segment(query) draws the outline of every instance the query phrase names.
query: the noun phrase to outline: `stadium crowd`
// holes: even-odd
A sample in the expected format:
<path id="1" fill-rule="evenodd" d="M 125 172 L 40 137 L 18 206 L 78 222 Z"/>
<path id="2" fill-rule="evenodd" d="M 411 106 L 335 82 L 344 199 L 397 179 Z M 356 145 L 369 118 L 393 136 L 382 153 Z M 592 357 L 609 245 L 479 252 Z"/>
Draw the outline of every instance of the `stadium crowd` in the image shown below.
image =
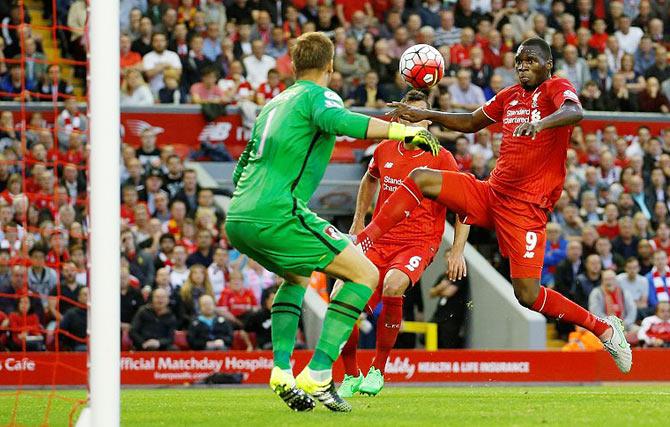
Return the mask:
<path id="1" fill-rule="evenodd" d="M 444 111 L 473 111 L 505 87 L 515 83 L 514 52 L 519 41 L 531 36 L 544 37 L 552 46 L 555 71 L 575 84 L 585 109 L 633 112 L 670 112 L 670 68 L 668 64 L 668 3 L 655 0 L 543 0 L 376 1 L 121 0 L 121 105 L 184 104 L 235 105 L 251 120 L 258 108 L 293 82 L 288 50 L 300 33 L 317 30 L 331 35 L 337 50 L 330 86 L 351 106 L 378 108 L 399 98 L 408 89 L 398 72 L 398 58 L 407 47 L 423 42 L 437 47 L 445 59 L 446 75 L 430 94 L 434 106 Z M 61 66 L 47 63 L 40 38 L 26 24 L 21 38 L 14 26 L 29 21 L 30 14 L 4 1 L 0 7 L 0 96 L 6 100 L 42 100 L 65 101 L 53 122 L 34 111 L 23 124 L 0 106 L 0 326 L 6 330 L 0 344 L 15 349 L 85 349 L 87 285 L 86 118 L 72 98 L 72 85 L 61 76 Z M 124 347 L 142 350 L 177 348 L 207 349 L 264 348 L 270 345 L 269 308 L 279 279 L 229 246 L 222 226 L 226 216 L 213 199 L 217 190 L 198 186 L 196 171 L 186 168 L 168 137 L 150 125 L 140 131 L 140 147 L 122 146 L 121 316 Z M 549 222 L 543 282 L 598 314 L 615 314 L 625 320 L 630 340 L 646 346 L 667 346 L 670 341 L 670 227 L 670 128 L 656 135 L 644 126 L 627 136 L 611 125 L 594 134 L 575 127 L 569 152 L 565 190 Z M 453 152 L 461 169 L 485 180 L 499 155 L 501 135 L 484 130 L 471 137 L 433 126 L 443 145 Z M 47 0 L 43 16 L 71 29 L 59 31 L 63 57 L 80 60 L 85 49 L 81 0 L 58 1 L 55 17 Z M 430 295 L 440 300 L 434 319 L 450 334 L 444 346 L 457 346 L 467 298 L 453 299 L 454 285 L 440 279 Z M 472 241 L 482 247 L 491 242 L 474 231 Z M 492 259 L 503 272 L 506 265 L 493 253 Z M 559 323 L 559 331 L 566 335 L 570 330 Z M 454 316 L 460 323 L 454 332 Z"/>

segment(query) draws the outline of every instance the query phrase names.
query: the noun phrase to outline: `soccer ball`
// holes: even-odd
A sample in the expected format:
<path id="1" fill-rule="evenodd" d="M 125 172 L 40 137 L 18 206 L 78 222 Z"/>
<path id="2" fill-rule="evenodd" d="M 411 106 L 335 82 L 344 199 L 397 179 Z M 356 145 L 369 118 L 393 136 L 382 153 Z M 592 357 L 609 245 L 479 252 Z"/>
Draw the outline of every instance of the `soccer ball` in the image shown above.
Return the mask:
<path id="1" fill-rule="evenodd" d="M 444 63 L 442 55 L 432 46 L 425 44 L 417 44 L 405 50 L 400 59 L 399 67 L 399 71 L 404 80 L 411 86 L 416 89 L 427 89 L 432 87 L 438 83 L 442 78 L 444 74 Z"/>

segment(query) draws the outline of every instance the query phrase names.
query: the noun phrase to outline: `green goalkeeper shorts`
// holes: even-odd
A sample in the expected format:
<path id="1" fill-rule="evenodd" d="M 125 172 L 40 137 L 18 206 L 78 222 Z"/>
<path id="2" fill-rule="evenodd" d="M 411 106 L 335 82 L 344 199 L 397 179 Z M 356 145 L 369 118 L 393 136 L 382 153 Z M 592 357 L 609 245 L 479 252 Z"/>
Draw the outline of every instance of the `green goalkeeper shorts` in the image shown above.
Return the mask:
<path id="1" fill-rule="evenodd" d="M 283 277 L 287 273 L 291 273 L 305 277 L 309 277 L 313 271 L 321 271 L 332 262 L 335 257 L 346 248 L 349 243 L 349 239 L 341 233 L 332 225 L 312 212 L 303 210 L 275 223 L 259 223 L 236 220 L 228 220 L 225 227 L 228 238 L 235 248 L 256 261 L 267 269 Z"/>

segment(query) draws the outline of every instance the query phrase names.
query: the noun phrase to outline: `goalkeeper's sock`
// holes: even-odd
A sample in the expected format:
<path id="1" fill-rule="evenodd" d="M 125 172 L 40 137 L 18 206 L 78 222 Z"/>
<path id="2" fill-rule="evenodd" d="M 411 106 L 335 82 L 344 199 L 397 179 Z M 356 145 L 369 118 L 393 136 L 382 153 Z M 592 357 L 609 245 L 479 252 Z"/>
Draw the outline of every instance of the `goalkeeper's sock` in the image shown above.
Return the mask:
<path id="1" fill-rule="evenodd" d="M 403 300 L 402 296 L 382 296 L 382 309 L 377 321 L 376 342 L 376 351 L 372 366 L 384 373 L 387 360 L 391 350 L 396 342 L 402 320 L 402 310 Z"/>
<path id="2" fill-rule="evenodd" d="M 338 357 L 342 348 L 348 339 L 361 312 L 372 294 L 372 290 L 364 285 L 346 281 L 342 288 L 329 304 L 320 337 L 313 356 L 308 366 L 312 370 L 331 370 L 334 362 Z"/>
<path id="3" fill-rule="evenodd" d="M 547 316 L 578 325 L 590 331 L 599 337 L 605 333 L 610 328 L 609 324 L 559 293 L 551 289 L 541 286 L 536 300 L 532 306 L 531 309 Z"/>
<path id="4" fill-rule="evenodd" d="M 284 282 L 276 293 L 272 307 L 271 318 L 271 333 L 273 349 L 274 365 L 283 370 L 291 370 L 290 358 L 294 348 L 298 325 L 302 310 L 301 308 L 305 293 L 305 288 L 300 285 Z"/>
<path id="5" fill-rule="evenodd" d="M 407 177 L 397 189 L 386 201 L 379 212 L 372 220 L 365 229 L 356 236 L 357 242 L 361 244 L 364 250 L 368 249 L 370 244 L 381 236 L 385 234 L 394 226 L 409 216 L 412 210 L 419 206 L 424 197 L 421 190 L 411 177 Z"/>
<path id="6" fill-rule="evenodd" d="M 357 350 L 359 339 L 359 329 L 357 325 L 354 325 L 350 336 L 342 349 L 341 357 L 344 367 L 344 374 L 357 377 L 360 371 L 357 361 Z"/>

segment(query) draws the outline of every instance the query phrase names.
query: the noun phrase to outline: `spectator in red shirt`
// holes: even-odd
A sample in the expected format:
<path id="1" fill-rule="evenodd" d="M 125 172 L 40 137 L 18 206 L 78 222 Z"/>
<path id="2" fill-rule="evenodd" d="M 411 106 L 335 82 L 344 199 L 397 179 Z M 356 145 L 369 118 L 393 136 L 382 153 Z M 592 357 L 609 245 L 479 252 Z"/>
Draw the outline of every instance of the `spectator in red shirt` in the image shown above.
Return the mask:
<path id="1" fill-rule="evenodd" d="M 650 241 L 654 247 L 654 251 L 658 250 L 662 250 L 666 252 L 670 257 L 670 226 L 664 223 L 660 223 L 656 231 L 656 237 Z"/>
<path id="2" fill-rule="evenodd" d="M 598 235 L 602 237 L 606 237 L 611 240 L 615 239 L 619 234 L 619 224 L 618 219 L 619 213 L 617 205 L 613 203 L 608 203 L 604 209 L 604 220 L 597 228 Z"/>
<path id="3" fill-rule="evenodd" d="M 638 339 L 643 342 L 646 347 L 670 347 L 670 303 L 666 302 L 660 302 L 656 307 L 655 315 L 650 316 L 643 319 L 640 330 L 638 332 Z"/>
<path id="4" fill-rule="evenodd" d="M 10 313 L 6 322 L 7 326 L 11 331 L 11 340 L 10 347 L 16 351 L 40 351 L 44 350 L 44 341 L 43 330 L 38 317 L 33 311 L 30 298 L 26 295 L 19 297 L 16 306 L 16 311 Z"/>
<path id="5" fill-rule="evenodd" d="M 121 74 L 123 74 L 126 69 L 133 68 L 141 68 L 142 58 L 140 54 L 131 50 L 131 44 L 132 42 L 130 38 L 127 34 L 122 34 L 120 38 L 120 60 Z"/>
<path id="6" fill-rule="evenodd" d="M 134 206 L 139 202 L 138 193 L 134 185 L 125 185 L 122 189 L 122 201 L 120 211 L 120 215 L 123 223 L 127 225 L 131 225 L 135 223 L 134 214 Z"/>
<path id="7" fill-rule="evenodd" d="M 461 171 L 470 171 L 472 163 L 472 156 L 469 151 L 469 141 L 465 136 L 461 136 L 456 139 L 456 152 L 454 157 Z"/>
<path id="8" fill-rule="evenodd" d="M 596 49 L 601 53 L 605 52 L 607 40 L 609 36 L 606 31 L 607 29 L 607 25 L 603 19 L 596 19 L 593 24 L 593 34 L 589 41 L 589 46 L 590 46 Z"/>
<path id="9" fill-rule="evenodd" d="M 342 25 L 347 29 L 349 26 L 354 12 L 359 11 L 364 11 L 369 17 L 373 16 L 373 11 L 371 3 L 369 1 L 351 0 L 335 0 L 334 4 L 337 16 Z"/>
<path id="10" fill-rule="evenodd" d="M 179 239 L 178 244 L 184 246 L 189 256 L 197 251 L 197 246 L 195 241 L 196 237 L 197 229 L 195 222 L 192 218 L 186 218 L 183 224 L 181 238 Z M 190 266 L 191 264 L 187 264 Z"/>
<path id="11" fill-rule="evenodd" d="M 15 197 L 22 193 L 22 177 L 18 174 L 11 174 L 7 182 L 5 190 L 0 193 L 0 197 L 7 202 L 8 205 L 12 205 Z"/>
<path id="12" fill-rule="evenodd" d="M 507 46 L 502 43 L 502 38 L 500 32 L 496 30 L 491 30 L 488 35 L 488 43 L 484 51 L 484 62 L 492 68 L 496 68 L 502 66 L 502 55 L 509 50 Z"/>
<path id="13" fill-rule="evenodd" d="M 218 86 L 225 91 L 232 94 L 232 105 L 245 101 L 250 101 L 253 96 L 253 89 L 249 82 L 246 81 L 243 75 L 243 64 L 239 61 L 235 61 L 231 63 L 228 76 L 224 79 L 219 80 Z"/>
<path id="14" fill-rule="evenodd" d="M 622 169 L 622 170 L 626 168 L 630 165 L 630 160 L 626 154 L 626 150 L 628 147 L 628 143 L 625 138 L 621 137 L 616 139 L 615 145 L 616 155 L 615 159 L 614 164 Z"/>
<path id="15" fill-rule="evenodd" d="M 254 294 L 251 290 L 244 287 L 243 275 L 239 270 L 235 269 L 230 272 L 228 285 L 223 291 L 217 305 L 222 308 L 222 313 L 228 320 L 232 322 L 236 329 L 243 328 L 245 320 L 254 310 L 258 308 L 258 303 Z"/>
<path id="16" fill-rule="evenodd" d="M 69 136 L 68 141 L 68 147 L 64 154 L 61 152 L 60 158 L 61 162 L 67 163 L 80 164 L 84 164 L 86 157 L 84 150 L 83 137 L 80 132 L 73 131 Z"/>
<path id="17" fill-rule="evenodd" d="M 49 170 L 45 170 L 37 177 L 38 191 L 29 196 L 31 203 L 40 209 L 47 209 L 53 212 L 55 208 L 54 197 L 54 176 L 53 172 Z"/>
<path id="18" fill-rule="evenodd" d="M 291 37 L 299 37 L 302 33 L 302 27 L 299 18 L 300 17 L 296 6 L 290 4 L 286 6 L 285 19 L 282 27 L 284 35 L 287 39 Z"/>
<path id="19" fill-rule="evenodd" d="M 577 46 L 577 35 L 575 29 L 575 19 L 573 15 L 566 13 L 560 16 L 560 23 L 561 27 L 560 31 L 564 34 L 565 40 L 568 45 Z"/>
<path id="20" fill-rule="evenodd" d="M 461 41 L 453 46 L 451 49 L 451 62 L 467 68 L 471 65 L 470 56 L 470 49 L 475 46 L 475 31 L 468 27 L 463 29 L 461 33 Z"/>
<path id="21" fill-rule="evenodd" d="M 49 246 L 50 250 L 46 255 L 46 265 L 53 268 L 57 268 L 63 263 L 69 261 L 70 258 L 68 250 L 64 245 L 62 241 L 62 237 L 60 231 L 54 231 L 49 237 Z"/>
<path id="22" fill-rule="evenodd" d="M 280 79 L 280 75 L 277 69 L 271 69 L 268 73 L 267 81 L 261 84 L 258 89 L 256 95 L 256 103 L 261 106 L 265 104 L 285 90 L 286 86 Z"/>

